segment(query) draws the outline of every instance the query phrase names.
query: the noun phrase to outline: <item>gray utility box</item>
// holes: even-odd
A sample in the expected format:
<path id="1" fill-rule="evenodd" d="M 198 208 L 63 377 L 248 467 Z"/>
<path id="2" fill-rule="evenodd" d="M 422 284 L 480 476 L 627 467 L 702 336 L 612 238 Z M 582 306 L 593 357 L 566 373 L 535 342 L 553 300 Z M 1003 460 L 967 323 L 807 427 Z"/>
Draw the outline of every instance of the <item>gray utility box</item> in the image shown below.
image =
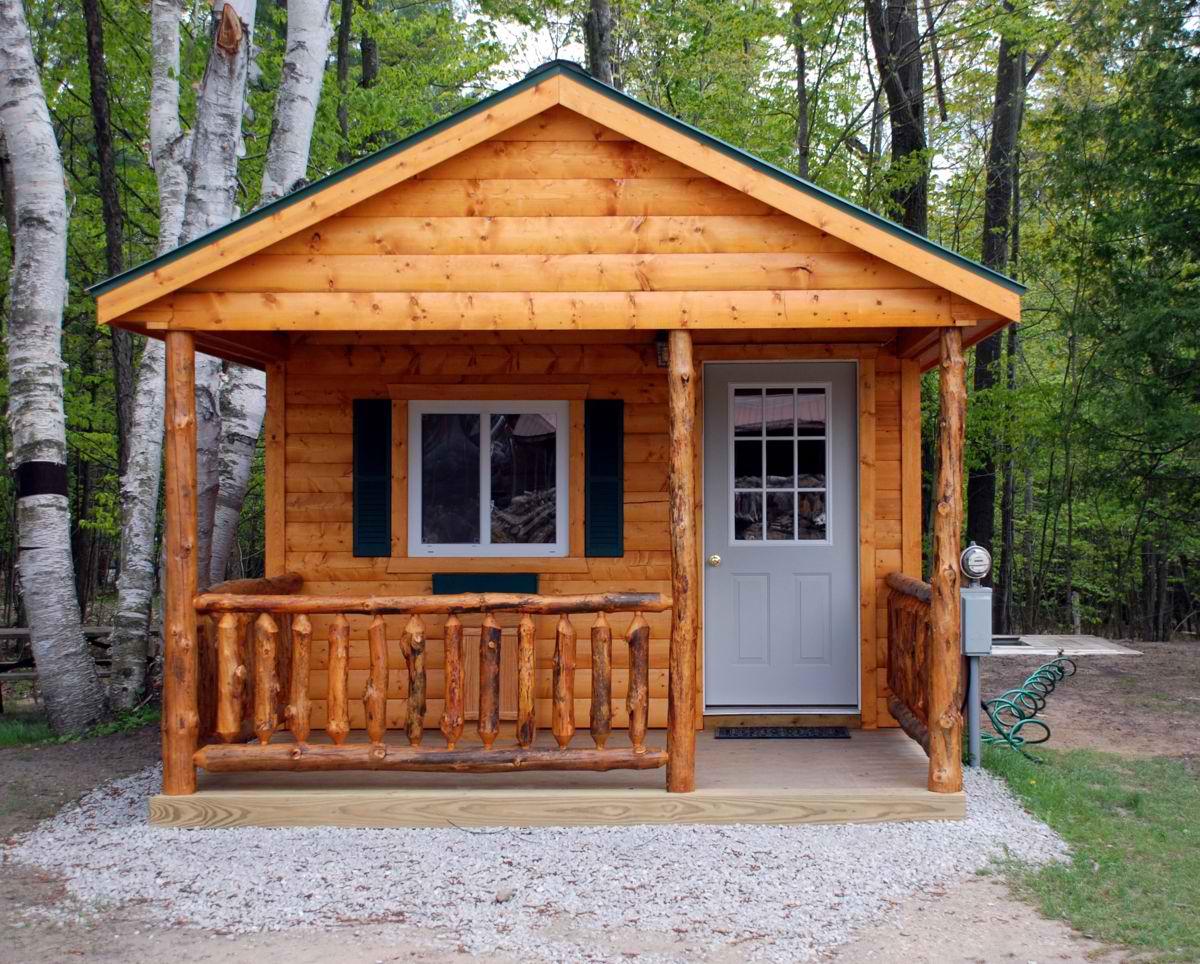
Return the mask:
<path id="1" fill-rule="evenodd" d="M 992 648 L 993 633 L 992 616 L 992 588 L 981 587 L 965 587 L 961 589 L 961 641 L 963 654 L 969 656 L 990 655 Z"/>

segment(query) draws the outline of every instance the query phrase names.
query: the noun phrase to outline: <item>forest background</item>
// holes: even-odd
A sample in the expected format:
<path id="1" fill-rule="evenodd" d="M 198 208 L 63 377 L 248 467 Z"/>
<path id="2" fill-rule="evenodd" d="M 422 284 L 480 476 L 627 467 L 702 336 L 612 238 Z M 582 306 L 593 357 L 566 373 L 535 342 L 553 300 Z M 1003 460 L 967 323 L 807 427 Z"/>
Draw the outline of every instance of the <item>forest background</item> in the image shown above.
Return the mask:
<path id="1" fill-rule="evenodd" d="M 234 214 L 304 182 L 272 186 L 268 145 L 287 132 L 280 85 L 289 70 L 289 14 L 314 22 L 317 103 L 303 177 L 310 181 L 462 108 L 553 56 L 579 58 L 596 75 L 648 103 L 1018 279 L 1028 286 L 1022 322 L 971 352 L 966 537 L 994 549 L 997 631 L 1071 630 L 1156 639 L 1200 631 L 1200 6 L 1186 0 L 654 0 L 618 3 L 607 0 L 424 2 L 419 0 L 261 1 L 230 49 L 226 7 L 199 0 L 29 0 L 19 23 L 20 0 L 1 0 L 4 45 L 27 38 L 66 176 L 66 294 L 61 343 L 69 544 L 77 623 L 112 624 L 122 568 L 122 485 L 138 410 L 134 383 L 145 346 L 97 325 L 86 287 L 162 249 L 165 176 L 151 121 L 161 37 L 151 27 L 165 16 L 178 28 L 177 109 L 180 143 L 198 141 L 212 62 L 227 54 L 241 65 L 241 89 L 225 92 L 240 137 L 227 165 Z M 9 230 L 0 235 L 0 313 L 6 336 L 0 371 L 4 465 L 0 467 L 0 615 L 5 625 L 29 625 L 19 582 L 19 452 L 12 425 L 14 321 L 23 295 L 13 256 L 21 218 L 14 219 L 14 129 L 0 126 L 0 178 Z M 213 550 L 213 578 L 260 575 L 263 567 L 262 459 L 252 415 L 241 439 L 250 471 L 244 501 L 233 500 L 229 540 Z M 238 372 L 215 370 L 212 401 L 229 434 L 241 415 Z M 157 560 L 161 521 L 156 478 L 136 490 L 151 499 L 144 557 Z M 926 439 L 934 437 L 937 392 L 931 381 L 923 392 Z M 145 684 L 141 675 L 116 704 L 133 705 Z M 51 721 L 67 729 L 84 718 L 52 709 Z"/>

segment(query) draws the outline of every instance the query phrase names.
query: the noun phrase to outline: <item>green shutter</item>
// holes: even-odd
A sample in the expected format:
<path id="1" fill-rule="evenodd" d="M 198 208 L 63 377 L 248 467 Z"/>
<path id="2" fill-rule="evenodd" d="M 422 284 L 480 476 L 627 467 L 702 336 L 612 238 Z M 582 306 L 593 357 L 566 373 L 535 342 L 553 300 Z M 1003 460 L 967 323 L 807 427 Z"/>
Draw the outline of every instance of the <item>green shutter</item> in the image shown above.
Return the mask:
<path id="1" fill-rule="evenodd" d="M 391 401 L 387 399 L 358 399 L 353 401 L 353 554 L 357 557 L 385 557 L 391 554 Z"/>
<path id="2" fill-rule="evenodd" d="M 585 406 L 585 555 L 589 557 L 619 557 L 623 555 L 624 450 L 623 439 L 623 400 L 586 400 Z"/>

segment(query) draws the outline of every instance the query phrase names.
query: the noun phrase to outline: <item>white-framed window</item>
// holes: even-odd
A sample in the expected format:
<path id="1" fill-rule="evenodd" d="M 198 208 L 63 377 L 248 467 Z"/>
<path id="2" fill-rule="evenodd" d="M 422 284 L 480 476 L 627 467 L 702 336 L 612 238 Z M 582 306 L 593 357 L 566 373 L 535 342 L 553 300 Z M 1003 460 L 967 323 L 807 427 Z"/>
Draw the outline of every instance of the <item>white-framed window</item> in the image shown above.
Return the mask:
<path id="1" fill-rule="evenodd" d="M 766 545 L 829 544 L 830 442 L 829 423 L 831 384 L 731 385 L 729 398 L 730 490 L 731 539 L 735 544 L 760 543 Z"/>
<path id="2" fill-rule="evenodd" d="M 409 479 L 408 488 L 410 556 L 564 556 L 568 554 L 569 403 L 565 401 L 414 401 L 409 403 Z"/>

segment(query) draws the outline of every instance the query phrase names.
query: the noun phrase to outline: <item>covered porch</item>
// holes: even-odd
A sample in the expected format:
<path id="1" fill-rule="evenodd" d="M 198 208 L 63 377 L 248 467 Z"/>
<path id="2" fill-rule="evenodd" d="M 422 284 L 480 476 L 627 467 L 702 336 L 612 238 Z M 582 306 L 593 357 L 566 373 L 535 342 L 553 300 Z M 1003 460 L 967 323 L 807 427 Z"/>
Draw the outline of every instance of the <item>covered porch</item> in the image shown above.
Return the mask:
<path id="1" fill-rule="evenodd" d="M 150 808 L 154 823 L 195 826 L 324 821 L 349 825 L 435 825 L 455 823 L 810 822 L 953 818 L 962 816 L 960 676 L 957 636 L 957 567 L 963 400 L 961 330 L 943 328 L 940 493 L 935 540 L 939 565 L 933 588 L 896 573 L 886 598 L 889 711 L 917 743 L 897 731 L 852 730 L 851 740 L 716 741 L 697 702 L 699 573 L 696 364 L 691 332 L 676 329 L 667 335 L 668 367 L 670 593 L 615 591 L 584 594 L 307 595 L 297 573 L 231 583 L 198 594 L 194 561 L 196 469 L 192 376 L 196 346 L 190 331 L 168 331 L 167 559 L 168 579 L 164 724 L 164 792 Z M 652 617 L 669 654 L 666 720 L 650 720 Z M 554 640 L 550 710 L 535 700 L 536 644 L 550 625 Z M 440 664 L 426 666 L 427 620 L 440 620 Z M 367 641 L 366 666 L 351 670 L 351 619 Z M 322 712 L 314 713 L 310 685 L 317 655 L 326 678 Z M 875 582 L 863 572 L 864 624 L 874 624 Z M 516 662 L 515 693 L 502 692 L 501 651 Z M 386 698 L 399 669 L 405 694 L 400 716 Z M 578 653 L 584 653 L 588 689 L 576 693 Z M 430 671 L 440 674 L 440 701 L 426 700 Z M 624 674 L 625 700 L 613 699 L 613 673 Z M 365 676 L 365 687 L 351 687 L 352 671 Z M 477 664 L 463 641 L 478 642 Z M 859 456 L 867 470 L 874 461 L 867 449 Z M 516 707 L 502 722 L 502 702 Z"/>

